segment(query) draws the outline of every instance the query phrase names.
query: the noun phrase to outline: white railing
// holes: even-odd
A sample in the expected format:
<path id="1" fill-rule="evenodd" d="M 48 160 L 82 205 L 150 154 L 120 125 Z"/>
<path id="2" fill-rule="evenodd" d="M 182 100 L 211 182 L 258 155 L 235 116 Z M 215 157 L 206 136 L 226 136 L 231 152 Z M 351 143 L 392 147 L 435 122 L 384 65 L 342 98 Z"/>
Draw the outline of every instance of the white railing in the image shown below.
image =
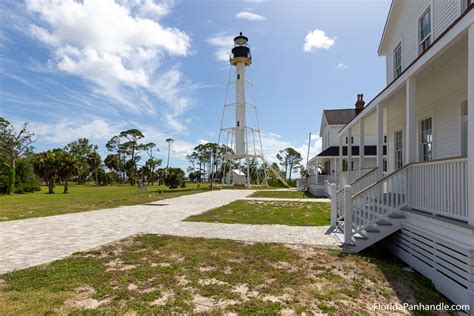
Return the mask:
<path id="1" fill-rule="evenodd" d="M 468 209 L 467 205 L 468 197 L 467 174 L 468 170 L 466 158 L 455 158 L 449 159 L 411 164 L 409 178 L 409 188 L 410 192 L 409 201 L 409 207 L 415 209 L 460 220 L 468 220 Z"/>
<path id="2" fill-rule="evenodd" d="M 357 193 L 361 191 L 371 185 L 375 183 L 377 179 L 377 167 L 369 171 L 359 178 L 350 183 L 353 193 Z M 341 220 L 344 216 L 343 204 L 343 187 L 336 192 L 336 207 L 337 221 Z"/>
<path id="3" fill-rule="evenodd" d="M 350 184 L 352 188 L 352 193 L 355 194 L 363 190 L 376 182 L 377 182 L 377 172 L 378 168 L 375 168 L 370 171 L 366 173 L 366 174 L 355 180 L 351 183 Z"/>
<path id="4" fill-rule="evenodd" d="M 467 201 L 468 197 L 467 176 L 467 158 L 452 158 L 447 159 L 409 164 L 383 178 L 375 183 L 360 191 L 353 194 L 352 186 L 348 185 L 336 193 L 336 212 L 338 221 L 344 217 L 344 228 L 345 242 L 350 244 L 354 235 L 361 232 L 379 220 L 405 207 L 464 221 L 468 221 L 468 214 Z"/>
<path id="5" fill-rule="evenodd" d="M 379 220 L 407 205 L 407 180 L 409 165 L 393 173 L 372 185 L 352 196 L 352 235 L 359 233 Z"/>
<path id="6" fill-rule="evenodd" d="M 338 179 L 337 176 L 333 175 L 321 175 L 315 176 L 317 175 L 311 175 L 313 176 L 309 176 L 308 183 L 314 185 L 325 185 L 326 181 L 328 181 L 332 183 L 338 183 Z"/>

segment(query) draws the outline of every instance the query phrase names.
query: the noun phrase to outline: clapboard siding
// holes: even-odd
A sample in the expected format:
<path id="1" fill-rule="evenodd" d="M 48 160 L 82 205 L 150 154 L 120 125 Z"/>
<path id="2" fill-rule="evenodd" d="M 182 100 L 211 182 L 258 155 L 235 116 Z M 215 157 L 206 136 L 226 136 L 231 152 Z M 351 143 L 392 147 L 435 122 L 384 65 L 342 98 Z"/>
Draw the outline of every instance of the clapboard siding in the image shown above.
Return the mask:
<path id="1" fill-rule="evenodd" d="M 434 38 L 436 38 L 445 31 L 448 26 L 460 15 L 460 6 L 461 4 L 459 0 L 437 0 L 433 2 L 434 9 L 433 7 L 434 29 Z"/>
<path id="2" fill-rule="evenodd" d="M 418 28 L 419 18 L 428 8 L 431 8 L 432 18 L 432 42 L 448 28 L 460 14 L 461 0 L 418 0 L 414 1 L 408 0 L 395 0 L 395 4 L 392 11 L 389 25 L 384 36 L 384 49 L 379 53 L 386 56 L 387 84 L 394 80 L 393 71 L 393 51 L 400 42 L 402 43 L 402 50 L 403 70 L 418 57 L 419 53 L 419 32 Z"/>
<path id="3" fill-rule="evenodd" d="M 455 54 L 456 58 L 446 58 L 442 61 L 437 63 L 433 66 L 433 70 L 427 70 L 427 74 L 417 81 L 416 111 L 417 121 L 429 115 L 433 116 L 434 134 L 434 159 L 441 159 L 451 157 L 459 156 L 461 152 L 461 141 L 460 137 L 461 115 L 460 100 L 467 95 L 467 47 L 462 46 L 457 49 Z M 417 124 L 417 129 L 419 128 L 419 124 Z"/>
<path id="4" fill-rule="evenodd" d="M 461 101 L 467 97 L 467 47 L 463 44 L 451 50 L 449 55 L 436 62 L 430 67 L 424 70 L 416 79 L 416 90 L 417 160 L 419 156 L 419 121 L 426 117 L 431 116 L 433 121 L 434 137 L 433 159 L 440 159 L 461 156 Z M 393 172 L 395 167 L 394 146 L 394 132 L 402 129 L 405 134 L 405 88 L 401 90 L 383 103 L 387 107 L 388 125 L 388 163 L 389 171 Z"/>

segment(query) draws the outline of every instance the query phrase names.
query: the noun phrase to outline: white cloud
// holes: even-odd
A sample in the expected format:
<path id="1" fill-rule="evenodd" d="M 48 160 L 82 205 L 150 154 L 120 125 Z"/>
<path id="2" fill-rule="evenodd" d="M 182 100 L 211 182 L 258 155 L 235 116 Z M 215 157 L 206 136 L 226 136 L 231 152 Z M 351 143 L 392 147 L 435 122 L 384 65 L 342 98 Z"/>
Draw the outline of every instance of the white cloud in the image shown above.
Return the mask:
<path id="1" fill-rule="evenodd" d="M 226 33 L 218 33 L 207 39 L 207 42 L 213 46 L 217 49 L 214 54 L 216 58 L 220 61 L 223 61 L 228 62 L 230 53 L 233 46 L 233 39 L 235 37 L 231 35 Z"/>
<path id="2" fill-rule="evenodd" d="M 42 143 L 55 144 L 59 144 L 63 145 L 79 138 L 87 138 L 93 141 L 102 140 L 107 140 L 118 133 L 120 130 L 120 126 L 113 126 L 104 120 L 100 119 L 96 119 L 86 123 L 74 122 L 69 120 L 65 120 L 50 124 L 50 123 L 31 122 L 29 126 Z"/>
<path id="3" fill-rule="evenodd" d="M 51 49 L 50 63 L 60 71 L 80 77 L 93 83 L 92 92 L 112 100 L 128 111 L 144 114 L 156 115 L 161 104 L 160 100 L 166 104 L 164 118 L 171 115 L 175 121 L 165 121 L 170 128 L 184 129 L 177 123 L 178 117 L 194 102 L 190 96 L 193 86 L 187 82 L 178 67 L 172 66 L 167 70 L 161 68 L 170 64 L 163 61 L 168 56 L 186 56 L 190 54 L 190 36 L 177 28 L 163 26 L 158 20 L 169 13 L 175 1 L 167 0 L 157 3 L 152 0 L 86 0 L 79 2 L 72 0 L 57 1 L 53 0 L 38 1 L 34 0 L 27 0 L 26 5 L 28 11 L 40 20 L 29 27 L 30 34 Z"/>
<path id="4" fill-rule="evenodd" d="M 341 62 L 337 64 L 336 69 L 338 70 L 342 70 L 340 71 L 346 70 L 349 66 Z"/>
<path id="5" fill-rule="evenodd" d="M 267 18 L 261 15 L 246 11 L 240 11 L 242 12 L 238 12 L 235 17 L 239 19 L 243 19 L 251 21 L 263 21 L 267 19 Z"/>
<path id="6" fill-rule="evenodd" d="M 305 52 L 311 52 L 315 50 L 322 49 L 328 50 L 331 47 L 335 44 L 336 38 L 336 37 L 331 38 L 327 36 L 326 35 L 324 31 L 317 29 L 316 29 L 312 31 L 309 31 L 305 38 L 304 49 Z"/>

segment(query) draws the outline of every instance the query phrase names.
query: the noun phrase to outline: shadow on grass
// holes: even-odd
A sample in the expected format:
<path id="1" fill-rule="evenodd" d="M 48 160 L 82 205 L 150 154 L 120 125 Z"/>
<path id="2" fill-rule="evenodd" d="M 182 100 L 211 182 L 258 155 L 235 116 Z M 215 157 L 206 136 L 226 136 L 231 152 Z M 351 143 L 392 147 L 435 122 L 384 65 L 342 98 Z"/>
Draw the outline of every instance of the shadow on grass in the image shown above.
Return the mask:
<path id="1" fill-rule="evenodd" d="M 367 249 L 356 255 L 351 255 L 359 258 L 359 259 L 376 265 L 383 274 L 396 294 L 401 304 L 406 303 L 410 305 L 422 304 L 425 305 L 436 305 L 441 303 L 450 304 L 454 304 L 436 290 L 431 280 L 422 275 L 416 271 L 411 269 L 404 269 L 409 267 L 407 264 L 394 255 L 386 248 L 381 245 L 377 245 Z M 433 311 L 426 311 L 421 310 L 417 311 L 410 311 L 416 315 L 433 315 Z M 348 255 L 340 252 L 340 256 L 346 256 Z M 455 313 L 446 312 L 443 314 L 450 314 L 455 315 Z M 366 302 L 369 304 L 378 302 Z"/>

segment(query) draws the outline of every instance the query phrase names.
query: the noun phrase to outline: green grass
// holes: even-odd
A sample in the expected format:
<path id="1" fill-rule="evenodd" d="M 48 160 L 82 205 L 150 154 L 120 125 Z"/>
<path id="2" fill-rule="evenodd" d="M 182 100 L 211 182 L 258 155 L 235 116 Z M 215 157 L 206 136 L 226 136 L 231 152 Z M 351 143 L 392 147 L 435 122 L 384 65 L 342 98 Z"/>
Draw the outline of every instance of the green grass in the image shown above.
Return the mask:
<path id="1" fill-rule="evenodd" d="M 400 262 L 378 250 L 360 255 L 345 255 L 336 250 L 321 250 L 309 247 L 258 243 L 254 244 L 214 239 L 190 238 L 152 235 L 141 235 L 114 243 L 92 251 L 78 253 L 50 264 L 13 272 L 0 276 L 0 315 L 77 314 L 97 315 L 102 314 L 180 314 L 203 313 L 212 315 L 226 313 L 276 315 L 287 309 L 300 314 L 319 314 L 323 313 L 342 314 L 374 314 L 367 308 L 370 303 L 392 304 L 404 302 L 430 304 L 447 303 L 439 293 L 434 290 L 429 280 L 416 273 L 405 272 Z"/>
<path id="2" fill-rule="evenodd" d="M 257 191 L 250 195 L 250 197 L 267 198 L 293 198 L 297 199 L 308 198 L 320 198 L 315 196 L 314 196 L 308 192 L 288 191 Z"/>
<path id="3" fill-rule="evenodd" d="M 197 215 L 193 215 L 185 219 L 185 221 L 231 223 L 252 224 L 277 224 L 295 226 L 323 226 L 330 225 L 330 203 L 320 202 L 265 201 L 249 200 L 237 200 L 218 208 L 213 209 Z"/>
<path id="4" fill-rule="evenodd" d="M 111 208 L 124 205 L 136 205 L 158 200 L 207 191 L 209 186 L 205 184 L 198 185 L 194 183 L 189 183 L 186 188 L 170 189 L 164 186 L 150 186 L 147 193 L 137 194 L 137 186 L 124 185 L 106 186 L 84 185 L 70 185 L 69 194 L 62 194 L 62 187 L 58 185 L 55 189 L 56 194 L 47 194 L 47 188 L 42 186 L 41 191 L 33 193 L 12 195 L 0 195 L 0 221 L 4 221 L 47 216 L 69 213 L 87 211 L 105 208 Z"/>

